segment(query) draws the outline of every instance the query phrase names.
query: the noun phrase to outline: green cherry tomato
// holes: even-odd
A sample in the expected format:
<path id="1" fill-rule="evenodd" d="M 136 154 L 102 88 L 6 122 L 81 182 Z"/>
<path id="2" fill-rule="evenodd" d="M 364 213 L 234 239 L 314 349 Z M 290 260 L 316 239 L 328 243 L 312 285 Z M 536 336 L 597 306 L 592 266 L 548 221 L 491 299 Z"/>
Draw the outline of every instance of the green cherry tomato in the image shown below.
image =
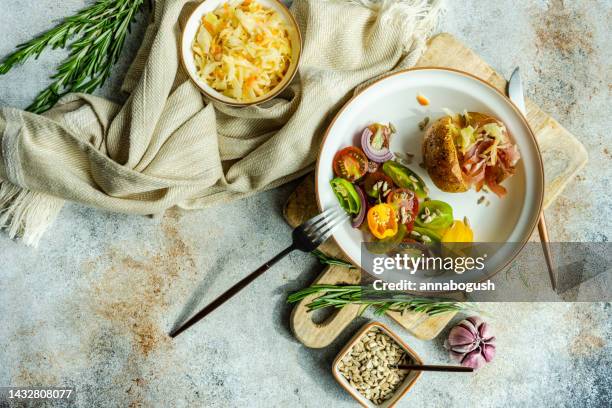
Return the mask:
<path id="1" fill-rule="evenodd" d="M 425 198 L 428 194 L 428 190 L 423 180 L 413 171 L 399 163 L 391 160 L 384 163 L 382 167 L 384 173 L 389 176 L 398 187 L 410 189 L 415 192 L 416 196 L 421 199 Z"/>
<path id="2" fill-rule="evenodd" d="M 441 241 L 441 237 L 436 231 L 425 228 L 414 226 L 413 231 L 419 234 L 419 236 L 412 236 L 417 240 L 424 243 L 436 243 Z"/>
<path id="3" fill-rule="evenodd" d="M 442 231 L 450 227 L 453 222 L 453 211 L 451 206 L 445 202 L 437 200 L 429 200 L 423 202 L 420 206 L 419 212 L 416 220 L 415 225 L 429 230 Z"/>
<path id="4" fill-rule="evenodd" d="M 361 201 L 357 192 L 352 183 L 342 178 L 337 178 L 331 179 L 330 183 L 331 187 L 339 202 L 341 207 L 349 214 L 358 214 L 361 209 Z"/>

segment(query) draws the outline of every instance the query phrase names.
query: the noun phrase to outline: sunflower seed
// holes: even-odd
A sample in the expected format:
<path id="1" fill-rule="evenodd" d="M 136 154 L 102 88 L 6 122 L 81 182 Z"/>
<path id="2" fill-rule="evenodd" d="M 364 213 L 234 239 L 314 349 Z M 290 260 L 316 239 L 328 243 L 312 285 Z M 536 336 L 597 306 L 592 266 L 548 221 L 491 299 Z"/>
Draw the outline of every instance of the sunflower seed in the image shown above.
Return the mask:
<path id="1" fill-rule="evenodd" d="M 430 120 L 430 118 L 429 117 L 425 117 L 423 120 L 418 123 L 419 129 L 422 131 L 424 131 Z"/>
<path id="2" fill-rule="evenodd" d="M 401 218 L 400 223 L 403 224 L 407 223 L 409 220 L 410 215 L 408 213 L 405 207 L 400 207 L 400 214 Z"/>
<path id="3" fill-rule="evenodd" d="M 379 164 L 372 161 L 368 161 L 368 170 L 366 170 L 370 173 L 372 173 L 378 170 Z"/>

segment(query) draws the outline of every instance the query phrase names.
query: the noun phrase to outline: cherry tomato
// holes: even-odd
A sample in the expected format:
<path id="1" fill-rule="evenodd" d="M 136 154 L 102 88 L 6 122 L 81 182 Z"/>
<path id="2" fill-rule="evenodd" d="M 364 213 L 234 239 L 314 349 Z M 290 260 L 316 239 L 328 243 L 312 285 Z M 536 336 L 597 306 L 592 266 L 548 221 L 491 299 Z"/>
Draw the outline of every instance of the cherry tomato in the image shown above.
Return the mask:
<path id="1" fill-rule="evenodd" d="M 381 196 L 385 197 L 385 194 L 390 194 L 385 192 L 389 191 L 390 192 L 393 188 L 393 182 L 391 178 L 385 174 L 379 171 L 367 174 L 364 184 L 364 189 L 367 195 L 373 198 L 378 198 Z"/>
<path id="2" fill-rule="evenodd" d="M 394 207 L 388 204 L 378 204 L 369 209 L 367 217 L 368 222 L 368 226 L 372 234 L 377 238 L 382 239 L 395 236 L 398 231 L 398 224 Z"/>
<path id="3" fill-rule="evenodd" d="M 421 227 L 437 231 L 441 233 L 453 224 L 453 212 L 452 208 L 448 203 L 438 200 L 429 200 L 424 202 L 419 210 L 419 214 L 415 223 L 420 227 Z"/>
<path id="4" fill-rule="evenodd" d="M 408 189 L 403 188 L 399 188 L 390 193 L 387 198 L 387 203 L 395 207 L 399 218 L 398 222 L 405 225 L 409 231 L 411 231 L 419 211 L 419 202 L 414 192 Z"/>
<path id="5" fill-rule="evenodd" d="M 423 180 L 414 172 L 407 167 L 397 162 L 391 160 L 384 163 L 382 167 L 383 172 L 389 176 L 398 187 L 411 189 L 416 193 L 417 197 L 423 199 L 427 197 L 428 193 L 428 189 Z"/>
<path id="6" fill-rule="evenodd" d="M 352 182 L 356 181 L 366 173 L 368 168 L 368 160 L 364 152 L 359 148 L 353 146 L 349 146 L 337 152 L 333 161 L 333 169 L 336 176 L 340 177 Z"/>
<path id="7" fill-rule="evenodd" d="M 465 223 L 459 220 L 455 220 L 452 224 L 450 228 L 448 228 L 442 237 L 442 242 L 449 243 L 467 243 L 473 242 L 473 232 L 470 227 L 469 223 Z"/>

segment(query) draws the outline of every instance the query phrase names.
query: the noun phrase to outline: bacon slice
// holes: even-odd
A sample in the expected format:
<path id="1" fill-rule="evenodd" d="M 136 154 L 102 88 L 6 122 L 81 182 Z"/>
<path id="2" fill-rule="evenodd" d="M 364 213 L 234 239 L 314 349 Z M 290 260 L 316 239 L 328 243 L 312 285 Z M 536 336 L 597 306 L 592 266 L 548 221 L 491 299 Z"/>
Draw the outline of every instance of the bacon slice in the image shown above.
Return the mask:
<path id="1" fill-rule="evenodd" d="M 515 167 L 517 163 L 520 159 L 520 154 L 516 145 L 511 145 L 503 149 L 498 149 L 498 155 L 500 159 L 504 164 L 507 168 L 511 168 Z"/>
<path id="2" fill-rule="evenodd" d="M 507 190 L 498 183 L 503 180 L 504 180 L 508 173 L 500 166 L 488 166 L 485 177 L 487 187 L 494 193 L 501 198 L 507 194 Z"/>
<path id="3" fill-rule="evenodd" d="M 498 184 L 495 180 L 488 180 L 487 183 L 488 188 L 493 192 L 499 197 L 502 198 L 507 194 L 507 190 L 502 186 Z"/>
<path id="4" fill-rule="evenodd" d="M 480 191 L 486 183 L 490 190 L 500 197 L 507 195 L 507 190 L 498 183 L 515 173 L 515 164 L 520 160 L 520 154 L 516 145 L 510 144 L 501 148 L 497 148 L 497 159 L 493 165 L 488 157 L 481 157 L 495 142 L 489 139 L 478 142 L 460 157 L 462 173 L 467 183 L 473 186 L 476 191 Z"/>

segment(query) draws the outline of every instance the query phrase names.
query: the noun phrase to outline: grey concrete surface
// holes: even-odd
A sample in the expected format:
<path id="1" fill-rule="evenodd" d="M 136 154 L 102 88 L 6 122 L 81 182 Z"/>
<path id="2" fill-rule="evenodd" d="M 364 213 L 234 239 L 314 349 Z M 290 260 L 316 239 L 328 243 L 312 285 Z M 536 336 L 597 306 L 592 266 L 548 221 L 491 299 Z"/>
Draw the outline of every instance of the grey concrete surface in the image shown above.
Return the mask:
<path id="1" fill-rule="evenodd" d="M 281 217 L 281 208 L 292 188 L 292 184 L 233 204 L 190 213 L 168 212 L 161 220 L 112 214 L 69 204 L 36 251 L 0 237 L 0 386 L 75 385 L 79 407 L 153 406 L 158 407 L 288 407 L 355 406 L 354 402 L 334 380 L 329 369 L 335 354 L 360 325 L 374 317 L 369 314 L 358 320 L 328 348 L 310 351 L 293 338 L 288 325 L 290 307 L 285 304 L 286 294 L 307 285 L 321 268 L 309 255 L 293 254 L 208 319 L 172 342 L 164 335 L 189 303 L 193 308 L 206 302 L 286 245 L 290 230 Z M 610 131 L 610 98 L 612 90 L 610 33 L 612 10 L 611 1 L 448 0 L 449 10 L 440 29 L 460 38 L 506 76 L 517 64 L 523 68 L 528 95 L 577 136 L 588 149 L 591 162 L 546 213 L 553 241 L 608 241 L 610 232 L 612 135 Z M 541 407 L 545 406 L 608 407 L 612 396 L 612 309 L 609 304 L 524 304 L 483 304 L 498 339 L 498 354 L 494 362 L 473 376 L 425 372 L 400 407 Z M 0 6 L 0 56 L 6 55 L 13 47 L 89 2 L 82 0 L 3 0 Z M 0 104 L 25 107 L 44 85 L 63 53 L 57 50 L 0 78 Z M 98 94 L 118 99 L 120 80 L 141 39 L 145 19 L 140 17 L 114 77 Z M 443 364 L 449 361 L 440 339 L 429 342 L 419 341 L 403 331 L 403 337 L 427 362 Z"/>

